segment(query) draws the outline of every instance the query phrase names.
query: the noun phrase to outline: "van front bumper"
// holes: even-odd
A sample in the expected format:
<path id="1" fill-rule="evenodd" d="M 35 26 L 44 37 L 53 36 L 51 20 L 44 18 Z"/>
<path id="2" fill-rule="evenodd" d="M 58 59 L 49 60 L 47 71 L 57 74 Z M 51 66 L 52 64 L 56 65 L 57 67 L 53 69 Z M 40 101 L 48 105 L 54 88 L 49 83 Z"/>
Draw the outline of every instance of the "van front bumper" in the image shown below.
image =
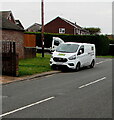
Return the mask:
<path id="1" fill-rule="evenodd" d="M 66 67 L 71 69 L 75 69 L 76 67 L 74 60 L 69 60 L 66 62 L 56 62 L 51 58 L 50 62 L 50 66 L 53 67 L 53 66 L 56 67 Z"/>

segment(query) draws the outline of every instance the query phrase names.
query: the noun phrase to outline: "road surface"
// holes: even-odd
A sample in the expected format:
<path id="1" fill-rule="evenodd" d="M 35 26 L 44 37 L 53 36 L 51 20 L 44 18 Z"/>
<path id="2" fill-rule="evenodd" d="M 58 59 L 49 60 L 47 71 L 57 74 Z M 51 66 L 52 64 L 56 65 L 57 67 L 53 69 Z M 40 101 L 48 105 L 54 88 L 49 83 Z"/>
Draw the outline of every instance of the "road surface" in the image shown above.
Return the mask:
<path id="1" fill-rule="evenodd" d="M 67 72 L 51 75 L 45 76 L 47 77 L 37 78 L 30 80 L 22 81 L 4 85 L 2 90 L 3 92 L 3 109 L 2 113 L 0 117 L 5 118 L 112 118 L 112 60 L 110 59 L 97 58 L 95 68 L 91 69 L 85 69 L 81 70 L 78 72 Z"/>

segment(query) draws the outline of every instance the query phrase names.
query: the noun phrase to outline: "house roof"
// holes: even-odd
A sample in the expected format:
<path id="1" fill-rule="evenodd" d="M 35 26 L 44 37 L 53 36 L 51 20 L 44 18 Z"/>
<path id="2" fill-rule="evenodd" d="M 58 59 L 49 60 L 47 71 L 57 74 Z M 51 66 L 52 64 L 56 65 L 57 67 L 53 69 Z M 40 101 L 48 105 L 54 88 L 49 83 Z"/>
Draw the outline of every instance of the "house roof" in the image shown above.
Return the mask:
<path id="1" fill-rule="evenodd" d="M 21 20 L 14 20 L 16 21 L 16 25 L 17 25 L 24 29 L 24 28 L 21 22 L 19 21 Z"/>
<path id="2" fill-rule="evenodd" d="M 28 29 L 33 28 L 31 27 L 37 26 L 41 27 L 43 25 L 36 23 L 34 23 L 34 24 L 27 28 Z"/>
<path id="3" fill-rule="evenodd" d="M 0 11 L 0 29 L 4 29 L 13 30 L 24 31 L 24 29 L 20 27 L 11 21 L 7 19 L 8 15 L 13 13 L 10 11 Z M 12 16 L 13 18 L 13 15 Z M 15 19 L 14 18 L 14 20 L 15 20 Z"/>
<path id="4" fill-rule="evenodd" d="M 13 15 L 11 11 L 0 11 L 0 15 L 5 18 L 8 19 L 9 19 L 10 16 L 11 18 L 10 17 L 11 20 L 12 22 L 16 23 L 16 22 Z"/>
<path id="5" fill-rule="evenodd" d="M 62 18 L 61 19 L 63 20 L 74 27 L 81 28 L 82 30 L 82 27 L 78 25 L 77 24 L 70 21 L 66 19 Z"/>
<path id="6" fill-rule="evenodd" d="M 11 30 L 24 31 L 24 29 L 23 29 L 12 22 L 1 16 L 0 17 L 0 29 L 6 29 Z"/>
<path id="7" fill-rule="evenodd" d="M 26 30 L 30 29 L 37 30 L 41 30 L 42 25 L 37 23 L 34 23 L 34 24 L 27 28 Z"/>
<path id="8" fill-rule="evenodd" d="M 0 11 L 0 15 L 1 15 L 5 18 L 7 18 L 11 12 L 12 11 Z"/>
<path id="9" fill-rule="evenodd" d="M 63 20 L 75 28 L 77 28 L 87 32 L 90 32 L 86 30 L 82 27 L 78 25 L 77 24 L 70 21 L 64 18 L 58 16 L 58 17 L 55 18 L 54 21 L 55 19 L 59 18 Z M 49 23 L 53 21 L 53 20 L 49 22 Z M 47 22 L 47 24 L 48 24 L 48 23 Z"/>
<path id="10" fill-rule="evenodd" d="M 61 18 L 63 20 L 74 27 L 79 29 L 82 29 L 83 31 L 90 32 L 84 29 L 84 28 L 76 24 L 76 22 L 74 23 L 66 19 L 63 18 Z M 59 17 L 60 18 L 60 17 Z"/>

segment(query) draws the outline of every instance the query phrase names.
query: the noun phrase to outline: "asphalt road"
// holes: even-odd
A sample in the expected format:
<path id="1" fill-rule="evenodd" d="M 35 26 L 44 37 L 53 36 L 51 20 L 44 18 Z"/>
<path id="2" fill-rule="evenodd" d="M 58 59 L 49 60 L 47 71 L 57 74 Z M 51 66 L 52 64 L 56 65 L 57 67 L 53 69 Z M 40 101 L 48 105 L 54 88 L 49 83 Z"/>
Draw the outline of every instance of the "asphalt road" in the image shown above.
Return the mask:
<path id="1" fill-rule="evenodd" d="M 84 69 L 78 72 L 67 72 L 51 75 L 44 77 L 40 78 L 36 78 L 32 80 L 28 80 L 19 82 L 11 83 L 12 84 L 3 85 L 2 92 L 3 90 L 3 109 L 2 113 L 0 117 L 7 118 L 112 118 L 112 60 L 110 59 L 105 59 L 97 58 L 95 68 L 91 69 Z"/>

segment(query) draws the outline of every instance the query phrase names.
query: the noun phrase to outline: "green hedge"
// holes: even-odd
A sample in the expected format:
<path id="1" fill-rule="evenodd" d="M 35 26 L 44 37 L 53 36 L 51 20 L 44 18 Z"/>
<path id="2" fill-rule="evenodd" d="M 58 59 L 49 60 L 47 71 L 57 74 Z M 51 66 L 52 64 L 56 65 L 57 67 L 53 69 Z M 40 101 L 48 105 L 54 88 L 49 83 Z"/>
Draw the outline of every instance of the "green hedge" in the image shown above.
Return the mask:
<path id="1" fill-rule="evenodd" d="M 110 44 L 109 51 L 109 55 L 110 55 L 114 56 L 114 40 L 111 39 L 109 40 L 111 45 Z M 113 44 L 113 45 L 112 46 L 112 44 Z"/>
<path id="2" fill-rule="evenodd" d="M 95 44 L 96 50 L 96 55 L 108 55 L 109 53 L 109 42 L 110 42 L 108 38 L 106 36 L 102 35 L 75 35 L 61 34 L 57 34 L 45 33 L 44 36 L 44 43 L 46 44 L 43 46 L 48 48 L 51 47 L 52 43 L 52 37 L 59 37 L 65 41 L 66 42 L 77 42 L 86 43 L 90 43 Z M 26 32 L 26 34 L 36 34 L 36 45 L 40 47 L 42 46 L 41 37 L 41 33 L 30 33 Z"/>

